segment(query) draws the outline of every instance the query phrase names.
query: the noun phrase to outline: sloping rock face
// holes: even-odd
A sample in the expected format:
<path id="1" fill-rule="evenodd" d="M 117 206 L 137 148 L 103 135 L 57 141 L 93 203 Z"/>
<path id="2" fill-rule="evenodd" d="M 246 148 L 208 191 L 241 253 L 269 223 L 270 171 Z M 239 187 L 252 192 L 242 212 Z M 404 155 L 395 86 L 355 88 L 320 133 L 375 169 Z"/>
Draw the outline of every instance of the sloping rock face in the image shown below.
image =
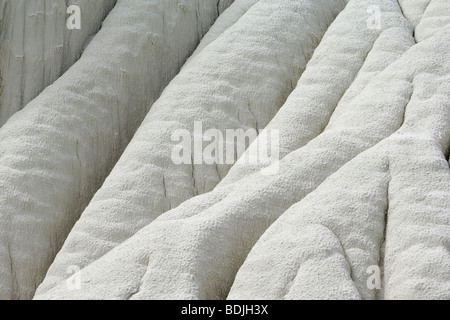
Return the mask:
<path id="1" fill-rule="evenodd" d="M 175 165 L 171 159 L 171 133 L 181 127 L 191 132 L 195 121 L 201 120 L 205 129 L 218 128 L 222 131 L 233 129 L 263 129 L 282 106 L 304 69 L 314 50 L 328 26 L 345 5 L 345 1 L 289 1 L 255 3 L 245 14 L 189 62 L 167 88 L 159 100 L 155 103 L 125 152 L 74 228 L 47 275 L 47 279 L 40 289 L 52 286 L 67 277 L 67 268 L 73 264 L 76 255 L 76 265 L 84 267 L 128 239 L 163 213 L 195 196 L 212 190 L 228 172 L 230 165 L 209 165 L 205 164 Z M 223 18 L 218 24 L 227 23 Z M 91 243 L 86 248 L 82 243 Z M 104 224 L 100 221 L 112 221 Z M 99 229 L 99 222 L 104 226 Z"/>
<path id="2" fill-rule="evenodd" d="M 192 52 L 218 16 L 233 1 L 199 0 L 186 3 L 175 0 L 123 0 L 118 2 L 103 23 L 103 27 L 90 42 L 80 59 L 56 81 L 7 122 L 0 131 L 0 298 L 31 298 L 72 227 L 96 191 L 101 185 L 152 105 Z"/>
<path id="3" fill-rule="evenodd" d="M 72 4 L 86 5 L 87 1 L 0 1 L 0 73 L 2 81 L 0 99 L 0 157 L 0 299 L 354 299 L 450 299 L 450 1 L 444 0 L 139 0 L 100 1 L 86 13 L 84 31 L 54 29 L 58 22 L 65 26 L 65 7 Z M 255 132 L 254 138 L 237 145 L 225 132 Z M 189 138 L 187 158 L 180 162 L 174 159 L 184 138 Z M 270 146 L 272 161 L 248 161 L 261 155 L 262 146 Z M 231 162 L 217 161 L 226 154 L 231 156 Z M 19 49 L 14 37 L 25 38 Z M 209 159 L 205 150 L 215 150 Z"/>
<path id="4" fill-rule="evenodd" d="M 14 114 L 34 98 L 47 86 L 52 83 L 58 78 L 79 58 L 87 40 L 98 31 L 103 20 L 115 4 L 117 0 L 100 0 L 96 1 L 86 0 L 0 0 L 0 127 Z M 74 5 L 79 7 L 83 11 L 81 29 L 65 28 L 68 8 Z"/>

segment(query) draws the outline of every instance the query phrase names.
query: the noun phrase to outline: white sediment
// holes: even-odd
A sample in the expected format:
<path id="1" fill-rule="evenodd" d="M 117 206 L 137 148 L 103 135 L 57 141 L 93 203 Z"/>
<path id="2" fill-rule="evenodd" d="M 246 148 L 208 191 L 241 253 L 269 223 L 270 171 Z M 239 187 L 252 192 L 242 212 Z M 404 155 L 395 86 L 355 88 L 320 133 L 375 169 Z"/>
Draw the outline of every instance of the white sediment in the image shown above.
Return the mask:
<path id="1" fill-rule="evenodd" d="M 360 300 L 407 299 L 450 299 L 450 0 L 19 0 L 0 0 L 0 299 L 250 299 L 341 299 Z M 243 147 L 214 136 L 216 161 L 211 164 L 201 157 L 214 145 L 205 136 L 210 128 L 227 138 L 227 131 L 250 130 L 260 134 L 239 159 L 227 160 L 227 154 L 240 155 Z M 79 5 L 82 11 L 82 30 L 66 29 L 67 5 Z M 179 146 L 180 130 L 192 138 L 190 149 L 181 151 L 194 163 L 177 164 L 174 158 Z M 274 155 L 278 143 L 280 160 L 261 158 L 263 151 Z M 194 130 L 201 122 L 202 137 Z M 279 132 L 279 142 L 271 133 Z"/>
<path id="2" fill-rule="evenodd" d="M 220 15 L 218 19 L 203 38 L 201 42 L 191 56 L 189 57 L 188 62 L 191 60 L 207 46 L 214 41 L 224 32 L 236 23 L 253 5 L 261 0 L 235 0 L 230 8 Z"/>
<path id="3" fill-rule="evenodd" d="M 432 0 L 398 0 L 398 2 L 405 16 L 409 21 L 414 28 L 419 24 L 422 18 L 425 11 Z"/>
<path id="4" fill-rule="evenodd" d="M 448 103 L 450 98 L 449 77 L 450 65 L 447 60 L 432 66 L 438 56 L 449 50 L 449 36 L 442 34 L 426 41 L 421 45 L 414 48 L 402 58 L 405 62 L 415 54 L 425 58 L 430 54 L 435 56 L 426 58 L 430 67 L 414 75 L 414 90 L 405 112 L 405 121 L 397 132 L 351 161 L 330 177 L 314 191 L 284 213 L 264 234 L 253 248 L 237 275 L 228 299 L 450 299 L 450 256 L 447 249 L 450 243 L 449 223 L 450 219 L 450 174 L 444 153 L 450 145 L 450 109 Z M 370 286 L 373 267 L 381 268 L 379 290 Z"/>
<path id="5" fill-rule="evenodd" d="M 389 0 L 381 1 L 352 1 L 330 27 L 321 42 L 294 90 L 281 109 L 267 127 L 267 130 L 280 130 L 280 157 L 282 158 L 294 150 L 304 146 L 323 131 L 329 122 L 332 115 L 336 117 L 342 108 L 337 105 L 347 105 L 358 94 L 364 89 L 368 82 L 403 54 L 409 47 L 413 45 L 412 30 L 402 15 L 396 2 Z M 238 180 L 262 169 L 266 165 L 261 163 L 251 164 L 245 161 L 245 156 L 257 152 L 258 145 L 264 144 L 267 136 L 261 135 L 257 140 L 233 167 L 220 184 L 221 186 Z M 367 6 L 380 5 L 383 23 L 380 30 L 367 28 Z M 352 59 L 348 58 L 351 53 Z"/>
<path id="6" fill-rule="evenodd" d="M 103 20 L 115 4 L 116 0 L 20 0 L 0 0 L 0 127 L 6 122 L 11 115 L 18 111 L 39 94 L 44 88 L 52 83 L 68 69 L 80 56 L 87 39 L 98 31 Z M 70 29 L 66 27 L 67 9 L 69 5 L 76 5 L 80 7 L 82 15 L 81 30 Z"/>
<path id="7" fill-rule="evenodd" d="M 391 61 L 395 61 L 365 85 L 361 92 L 348 102 L 338 105 L 336 112 L 322 133 L 305 145 L 292 151 L 281 160 L 279 173 L 270 177 L 257 172 L 239 180 L 216 188 L 211 192 L 194 198 L 167 212 L 138 232 L 131 238 L 85 268 L 81 272 L 82 290 L 74 292 L 68 291 L 64 283 L 35 298 L 109 298 L 132 299 L 176 298 L 189 299 L 215 299 L 227 297 L 236 274 L 254 244 L 264 232 L 283 212 L 313 191 L 330 176 L 355 157 L 397 131 L 403 125 L 405 109 L 413 92 L 412 79 L 419 74 L 425 74 L 431 70 L 437 75 L 445 72 L 435 60 L 442 55 L 444 48 L 436 51 L 434 47 L 428 49 L 428 43 L 411 49 L 396 61 L 402 50 L 413 44 L 410 31 L 404 26 L 403 47 L 395 48 L 396 54 L 392 54 Z M 333 24 L 349 24 L 348 20 L 339 18 L 351 12 L 356 24 L 364 22 L 357 15 L 365 8 L 355 1 L 349 5 Z M 386 8 L 390 8 L 391 21 L 403 25 L 404 18 L 395 2 L 385 1 Z M 333 248 L 342 254 L 334 241 Z M 365 83 L 362 79 L 355 83 Z M 341 257 L 339 264 L 345 263 Z M 410 67 L 413 61 L 416 67 Z"/>
<path id="8" fill-rule="evenodd" d="M 260 1 L 253 6 L 236 22 L 188 63 L 167 88 L 155 104 L 116 166 L 75 226 L 61 251 L 56 258 L 38 291 L 39 295 L 67 278 L 67 267 L 74 263 L 83 267 L 96 260 L 121 243 L 166 211 L 176 207 L 187 199 L 212 190 L 227 172 L 231 165 L 175 165 L 171 159 L 171 151 L 177 143 L 171 141 L 171 133 L 178 129 L 192 130 L 195 121 L 201 120 L 205 129 L 257 129 L 264 128 L 282 105 L 298 80 L 313 52 L 330 23 L 345 5 L 347 1 L 313 0 L 291 1 Z M 234 4 L 229 8 L 235 13 Z M 128 292 L 120 292 L 123 298 Z"/>
<path id="9" fill-rule="evenodd" d="M 225 8 L 233 1 L 195 0 L 183 4 L 175 0 L 119 0 L 104 22 L 102 28 L 87 47 L 79 61 L 21 111 L 16 113 L 0 130 L 0 299 L 22 299 L 31 298 L 73 225 L 109 172 L 130 140 L 154 101 L 158 98 L 164 88 L 175 75 L 220 13 L 220 8 Z"/>
<path id="10" fill-rule="evenodd" d="M 417 26 L 415 32 L 415 37 L 417 42 L 420 42 L 436 34 L 440 30 L 445 27 L 450 25 L 450 2 L 446 0 L 431 0 L 424 13 L 420 22 Z"/>

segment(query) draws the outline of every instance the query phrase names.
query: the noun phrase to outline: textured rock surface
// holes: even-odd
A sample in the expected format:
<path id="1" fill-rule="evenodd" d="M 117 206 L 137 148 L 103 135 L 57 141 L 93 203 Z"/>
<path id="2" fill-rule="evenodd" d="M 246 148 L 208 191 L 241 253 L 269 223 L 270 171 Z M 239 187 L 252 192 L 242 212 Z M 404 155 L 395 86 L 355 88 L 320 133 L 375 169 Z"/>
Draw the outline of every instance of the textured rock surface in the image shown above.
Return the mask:
<path id="1" fill-rule="evenodd" d="M 119 0 L 74 67 L 66 69 L 80 54 L 70 42 L 63 47 L 76 58 L 50 57 L 42 64 L 40 45 L 24 64 L 45 72 L 32 77 L 35 95 L 47 85 L 47 79 L 64 74 L 0 128 L 0 299 L 56 299 L 413 299 L 450 299 L 450 2 L 446 0 L 170 0 Z M 176 144 L 171 135 L 181 128 L 191 133 L 198 120 L 205 130 L 253 129 L 260 134 L 235 164 L 176 164 L 171 157 Z M 272 142 L 272 131 L 279 132 L 280 161 L 267 167 L 267 163 L 249 163 L 261 146 Z M 0 1 L 0 36 L 10 48 L 12 22 L 23 23 L 11 16 L 12 1 Z M 80 47 L 109 9 L 101 1 L 91 15 L 92 25 L 75 41 Z M 48 1 L 15 2 L 17 9 L 34 12 Z M 7 98 L 29 89 L 15 86 L 0 93 Z M 11 70 L 2 50 L 1 70 Z"/>
<path id="2" fill-rule="evenodd" d="M 448 231 L 450 219 L 450 176 L 447 162 L 450 140 L 449 122 L 450 102 L 450 91 L 448 85 L 450 65 L 439 58 L 449 50 L 448 25 L 444 19 L 441 24 L 434 24 L 422 30 L 432 38 L 412 49 L 400 59 L 413 59 L 410 54 L 418 54 L 428 66 L 408 77 L 413 85 L 408 94 L 411 98 L 405 110 L 405 120 L 400 129 L 393 135 L 357 157 L 334 174 L 308 196 L 285 212 L 269 229 L 253 248 L 245 263 L 240 269 L 228 298 L 235 299 L 450 299 L 450 278 L 448 274 L 450 263 Z M 368 271 L 373 266 L 380 266 L 384 277 L 380 291 L 367 287 Z M 393 67 L 400 71 L 402 61 L 398 61 Z M 407 64 L 403 64 L 403 70 L 414 69 Z"/>
<path id="3" fill-rule="evenodd" d="M 427 7 L 423 14 L 422 18 L 416 28 L 415 35 L 417 42 L 419 42 L 433 36 L 443 28 L 450 26 L 450 2 L 443 0 L 432 0 Z"/>
<path id="4" fill-rule="evenodd" d="M 52 266 L 39 292 L 67 277 L 67 267 L 74 264 L 83 267 L 106 253 L 118 244 L 124 241 L 164 212 L 194 196 L 210 191 L 228 171 L 229 165 L 172 165 L 170 155 L 175 143 L 170 140 L 172 132 L 178 128 L 185 128 L 191 131 L 195 120 L 202 119 L 204 128 L 236 129 L 263 128 L 280 108 L 299 77 L 321 37 L 337 14 L 345 6 L 345 1 L 308 1 L 285 1 L 271 2 L 266 0 L 256 4 L 231 27 L 194 58 L 171 83 L 153 107 L 119 162 L 81 217 Z"/>
<path id="5" fill-rule="evenodd" d="M 445 158 L 450 139 L 450 110 L 448 103 L 450 96 L 448 85 L 450 65 L 447 61 L 436 65 L 439 55 L 448 50 L 450 45 L 441 46 L 442 42 L 448 42 L 449 36 L 438 36 L 412 49 L 401 60 L 418 53 L 424 57 L 435 54 L 434 58 L 426 57 L 429 67 L 414 74 L 411 98 L 405 110 L 405 120 L 401 128 L 394 134 L 347 164 L 301 201 L 290 208 L 274 223 L 253 248 L 237 276 L 230 294 L 229 299 L 343 299 L 354 298 L 372 299 L 377 298 L 400 299 L 450 299 L 450 280 L 448 276 L 450 257 L 448 252 L 450 211 L 450 172 Z M 384 286 L 381 292 L 367 288 L 367 269 L 384 264 Z"/>
<path id="6" fill-rule="evenodd" d="M 0 298 L 31 298 L 34 292 L 73 225 L 122 152 L 152 104 L 179 69 L 217 17 L 221 7 L 226 8 L 232 1 L 223 1 L 219 3 L 215 0 L 197 0 L 184 5 L 175 0 L 167 1 L 123 0 L 118 2 L 104 22 L 103 27 L 91 42 L 78 62 L 52 85 L 48 87 L 22 110 L 14 115 L 0 130 Z"/>
<path id="7" fill-rule="evenodd" d="M 412 1 L 408 0 L 398 0 L 398 2 L 406 18 L 410 21 L 411 25 L 415 28 L 420 22 L 422 18 L 424 13 L 432 0 L 416 0 Z"/>
<path id="8" fill-rule="evenodd" d="M 19 110 L 40 93 L 43 89 L 54 81 L 66 71 L 79 57 L 87 39 L 98 31 L 102 21 L 115 4 L 116 0 L 9 0 L 0 0 L 0 127 L 7 121 L 9 117 Z M 82 11 L 82 28 L 78 30 L 71 30 L 65 27 L 67 15 L 66 11 L 69 5 L 78 5 Z"/>
<path id="9" fill-rule="evenodd" d="M 266 128 L 280 130 L 280 158 L 284 157 L 292 151 L 304 146 L 323 131 L 332 116 L 336 118 L 342 108 L 337 108 L 338 104 L 343 105 L 350 103 L 367 85 L 369 81 L 404 53 L 414 42 L 411 36 L 411 29 L 395 3 L 391 1 L 376 1 L 351 2 L 328 30 L 296 87 L 282 108 Z M 261 170 L 262 165 L 252 165 L 238 161 L 226 177 L 222 180 L 221 185 L 234 182 L 250 174 Z M 383 28 L 372 30 L 367 28 L 366 8 L 379 3 L 383 12 Z M 256 142 L 247 153 L 255 152 Z M 353 59 L 347 59 L 350 51 Z M 258 139 L 265 139 L 263 135 Z"/>
<path id="10" fill-rule="evenodd" d="M 447 73 L 447 69 L 437 63 L 448 47 L 439 47 L 437 41 L 414 47 L 402 56 L 414 43 L 411 31 L 397 4 L 391 1 L 377 2 L 384 13 L 384 30 L 367 30 L 363 13 L 368 4 L 354 1 L 350 3 L 328 30 L 294 92 L 277 116 L 283 128 L 291 128 L 291 123 L 283 123 L 282 118 L 292 120 L 294 104 L 306 119 L 309 103 L 304 103 L 306 110 L 290 100 L 305 97 L 297 91 L 313 91 L 308 85 L 315 83 L 312 79 L 317 72 L 308 73 L 308 68 L 337 64 L 322 57 L 326 52 L 329 59 L 339 59 L 339 50 L 335 48 L 336 56 L 328 52 L 331 44 L 341 43 L 348 49 L 355 38 L 356 53 L 361 52 L 360 66 L 349 65 L 343 72 L 342 79 L 334 81 L 337 98 L 330 99 L 330 91 L 323 88 L 314 92 L 327 92 L 329 101 L 324 103 L 329 111 L 322 107 L 325 131 L 312 138 L 313 130 L 308 130 L 309 136 L 298 140 L 289 134 L 282 142 L 283 150 L 293 150 L 285 155 L 280 164 L 280 172 L 274 176 L 263 176 L 259 172 L 239 174 L 236 182 L 223 183 L 212 192 L 195 198 L 164 214 L 121 245 L 87 267 L 82 271 L 83 291 L 68 291 L 64 283 L 39 298 L 96 298 L 101 297 L 129 299 L 164 298 L 185 298 L 216 299 L 225 297 L 237 272 L 251 248 L 268 226 L 292 205 L 314 190 L 328 177 L 354 157 L 388 137 L 403 125 L 405 110 L 413 91 L 412 79 L 428 72 L 438 75 Z M 331 247 L 342 256 L 335 263 L 345 265 L 343 249 L 336 246 L 336 242 Z M 359 290 L 349 286 L 349 297 L 360 298 Z M 352 285 L 351 279 L 343 273 L 347 285 Z M 434 85 L 447 82 L 439 78 Z M 410 68 L 412 61 L 417 65 L 414 69 Z M 183 240 L 179 239 L 176 234 L 183 234 Z M 398 38 L 392 39 L 391 33 L 396 34 Z M 253 276 L 259 278 L 257 269 Z M 346 92 L 344 87 L 352 85 Z M 267 268 L 263 262 L 260 268 Z"/>

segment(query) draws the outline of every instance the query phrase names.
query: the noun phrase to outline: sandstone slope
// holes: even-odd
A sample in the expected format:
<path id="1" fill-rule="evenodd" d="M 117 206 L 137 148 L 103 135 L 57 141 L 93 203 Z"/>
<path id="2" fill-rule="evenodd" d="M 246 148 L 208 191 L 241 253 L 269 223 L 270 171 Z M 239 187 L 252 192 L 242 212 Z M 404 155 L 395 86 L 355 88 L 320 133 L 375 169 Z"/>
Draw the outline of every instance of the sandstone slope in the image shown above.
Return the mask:
<path id="1" fill-rule="evenodd" d="M 191 197 L 211 191 L 228 171 L 230 164 L 209 165 L 205 164 L 174 165 L 170 153 L 177 143 L 171 141 L 171 133 L 180 128 L 191 131 L 195 121 L 202 121 L 204 129 L 216 128 L 224 131 L 228 129 L 263 129 L 281 107 L 302 73 L 321 37 L 337 14 L 345 5 L 346 1 L 315 0 L 280 1 L 260 1 L 252 6 L 245 14 L 221 34 L 215 31 L 224 23 L 228 25 L 228 20 L 219 21 L 213 35 L 220 34 L 216 40 L 205 46 L 203 50 L 185 66 L 178 76 L 173 80 L 153 107 L 120 160 L 79 220 L 55 260 L 38 292 L 42 293 L 68 277 L 67 268 L 72 265 L 84 267 L 126 240 L 161 214 L 177 206 Z M 231 13 L 224 12 L 227 19 L 249 1 L 238 1 L 229 8 Z M 210 41 L 211 36 L 206 36 L 206 41 Z"/>
<path id="2" fill-rule="evenodd" d="M 151 106 L 178 71 L 217 17 L 232 1 L 198 0 L 182 3 L 176 0 L 120 0 L 105 20 L 102 28 L 87 47 L 79 61 L 54 83 L 9 120 L 0 130 L 0 298 L 31 298 L 73 225 L 96 191 L 101 185 Z"/>
<path id="3" fill-rule="evenodd" d="M 450 299 L 450 1 L 443 0 L 0 0 L 0 299 L 110 299 L 129 300 L 152 299 L 336 299 L 359 300 L 405 299 Z M 79 5 L 83 13 L 81 30 L 66 29 L 66 6 Z"/>
<path id="4" fill-rule="evenodd" d="M 329 29 L 311 60 L 311 66 L 328 66 L 329 60 L 319 57 L 332 44 L 341 43 L 349 48 L 353 41 L 362 54 L 359 71 L 351 65 L 347 66 L 348 73 L 342 89 L 336 85 L 336 98 L 329 98 L 331 92 L 326 90 L 324 105 L 318 108 L 323 130 L 316 129 L 296 139 L 293 135 L 281 140 L 285 154 L 279 164 L 279 172 L 274 175 L 264 175 L 259 171 L 243 172 L 227 183 L 223 182 L 211 192 L 198 196 L 163 214 L 128 240 L 80 271 L 81 290 L 69 290 L 64 282 L 36 298 L 89 298 L 150 299 L 171 298 L 194 299 L 218 299 L 227 297 L 236 275 L 254 245 L 272 223 L 290 207 L 310 194 L 342 167 L 405 126 L 405 110 L 413 102 L 424 98 L 416 93 L 425 92 L 424 87 L 447 88 L 448 65 L 441 58 L 448 50 L 448 38 L 439 34 L 416 45 L 407 23 L 396 1 L 375 1 L 382 6 L 384 30 L 369 30 L 374 33 L 363 41 L 360 32 L 369 35 L 363 13 L 369 2 L 351 1 Z M 348 271 L 342 250 L 329 232 L 324 231 L 325 244 L 342 257 L 325 264 L 324 270 L 334 271 L 332 263 L 336 263 Z M 336 270 L 337 276 L 328 284 L 343 283 L 349 298 L 362 297 L 346 273 Z M 296 90 L 305 90 L 314 81 L 301 81 L 308 73 L 309 64 L 291 98 L 302 97 Z M 306 116 L 311 112 L 307 104 L 297 104 L 297 113 Z M 259 260 L 260 267 L 271 274 L 277 271 L 267 258 L 268 265 Z M 441 103 L 440 95 L 432 95 L 428 102 L 433 105 Z M 281 116 L 285 107 L 293 109 L 290 98 L 280 111 Z M 279 121 L 285 131 L 286 125 L 281 119 L 289 119 L 287 112 Z M 317 246 L 321 242 L 311 237 L 310 246 Z M 398 41 L 392 41 L 389 33 L 398 35 Z M 252 275 L 256 280 L 260 275 L 256 269 Z M 432 116 L 440 119 L 443 115 L 437 112 Z M 287 265 L 279 261 L 280 266 L 291 267 L 287 259 Z M 331 55 L 331 59 L 339 59 L 340 54 Z M 334 83 L 340 85 L 344 80 L 337 79 Z M 309 229 L 305 234 L 313 234 Z M 426 123 L 429 127 L 433 122 Z"/>
<path id="5" fill-rule="evenodd" d="M 116 0 L 8 0 L 0 0 L 0 127 L 7 121 L 9 117 L 22 108 L 40 93 L 44 88 L 52 83 L 58 78 L 79 58 L 87 40 L 98 31 L 103 20 L 115 4 Z M 70 29 L 66 27 L 67 8 L 73 4 L 80 8 L 82 15 L 82 29 Z"/>

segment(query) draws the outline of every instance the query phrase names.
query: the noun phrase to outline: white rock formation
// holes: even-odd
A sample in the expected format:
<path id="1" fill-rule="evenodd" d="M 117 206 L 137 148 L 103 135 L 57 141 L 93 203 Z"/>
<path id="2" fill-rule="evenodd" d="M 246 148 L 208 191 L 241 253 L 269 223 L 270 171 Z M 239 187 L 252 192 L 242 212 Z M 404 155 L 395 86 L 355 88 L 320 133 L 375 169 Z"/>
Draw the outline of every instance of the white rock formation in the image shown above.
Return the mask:
<path id="1" fill-rule="evenodd" d="M 445 158 L 450 142 L 450 109 L 448 103 L 450 96 L 448 84 L 450 77 L 450 64 L 447 60 L 433 66 L 437 56 L 449 50 L 449 35 L 439 35 L 412 49 L 402 59 L 408 60 L 412 54 L 420 54 L 430 66 L 413 75 L 414 88 L 406 110 L 404 124 L 396 133 L 354 159 L 329 178 L 314 191 L 284 213 L 265 233 L 254 247 L 237 274 L 229 299 L 373 299 L 377 298 L 398 299 L 450 299 L 450 280 L 448 273 L 450 266 L 450 255 L 447 249 L 450 242 L 449 224 L 450 218 L 450 172 Z M 367 286 L 368 276 L 367 272 L 372 266 L 383 267 L 385 277 L 380 292 Z M 426 57 L 433 51 L 434 58 Z"/>
<path id="2" fill-rule="evenodd" d="M 103 20 L 115 4 L 117 0 L 0 0 L 0 127 L 6 122 L 9 117 L 19 110 L 34 98 L 47 86 L 53 82 L 59 77 L 79 58 L 87 39 L 98 31 Z M 82 16 L 82 29 L 70 29 L 66 27 L 67 8 L 73 4 L 80 8 Z"/>
<path id="3" fill-rule="evenodd" d="M 109 172 L 153 103 L 167 84 L 173 78 L 222 10 L 231 4 L 232 0 L 197 0 L 186 3 L 173 0 L 120 0 L 103 23 L 103 27 L 88 46 L 80 60 L 52 85 L 48 87 L 22 110 L 14 115 L 0 130 L 0 248 L 0 298 L 31 298 L 73 225 Z"/>
<path id="4" fill-rule="evenodd" d="M 427 7 L 420 21 L 415 30 L 415 35 L 417 42 L 419 42 L 431 37 L 438 32 L 443 28 L 450 25 L 450 2 L 445 0 L 432 0 Z"/>
<path id="5" fill-rule="evenodd" d="M 171 159 L 171 151 L 177 143 L 171 142 L 171 132 L 180 128 L 191 130 L 196 120 L 202 120 L 204 128 L 235 129 L 263 129 L 282 105 L 303 71 L 311 55 L 322 36 L 339 11 L 343 9 L 346 1 L 314 0 L 296 1 L 259 1 L 232 26 L 225 31 L 185 66 L 178 76 L 173 80 L 153 107 L 120 160 L 77 223 L 49 271 L 38 292 L 44 292 L 69 276 L 66 269 L 73 264 L 84 267 L 130 237 L 161 214 L 192 197 L 212 190 L 227 172 L 231 165 L 174 165 Z M 231 14 L 224 13 L 228 18 L 249 1 L 238 1 L 230 7 Z M 229 19 L 224 19 L 219 22 L 228 24 Z"/>
<path id="6" fill-rule="evenodd" d="M 450 6 L 449 0 L 116 0 L 100 0 L 94 4 L 86 0 L 0 0 L 0 73 L 3 89 L 0 93 L 0 127 L 9 116 L 27 104 L 0 128 L 0 299 L 77 299 L 445 299 L 450 299 Z M 181 128 L 190 134 L 199 120 L 204 130 L 253 129 L 260 134 L 235 164 L 176 164 L 172 158 L 176 144 L 172 135 Z M 65 18 L 64 7 L 71 3 L 90 7 L 83 32 L 55 29 Z M 279 161 L 271 164 L 247 162 L 258 154 L 261 145 L 273 144 L 273 131 L 279 132 Z"/>
<path id="7" fill-rule="evenodd" d="M 407 0 L 398 0 L 398 2 L 406 18 L 410 21 L 411 24 L 415 29 L 422 19 L 424 13 L 432 0 L 413 0 L 415 1 Z"/>
<path id="8" fill-rule="evenodd" d="M 188 62 L 192 59 L 207 46 L 214 41 L 224 32 L 236 23 L 252 6 L 261 0 L 235 0 L 230 8 L 220 15 L 217 20 L 204 37 L 193 53 L 188 60 Z"/>
<path id="9" fill-rule="evenodd" d="M 233 180 L 221 184 L 211 192 L 194 198 L 167 212 L 138 232 L 131 238 L 85 268 L 79 274 L 82 290 L 70 292 L 64 282 L 36 298 L 100 298 L 145 299 L 153 298 L 214 299 L 226 297 L 236 274 L 254 244 L 270 225 L 293 204 L 300 201 L 322 184 L 326 186 L 336 171 L 361 153 L 387 138 L 400 128 L 414 132 L 414 128 L 428 128 L 436 126 L 435 130 L 441 134 L 447 118 L 448 103 L 436 108 L 424 108 L 420 101 L 426 97 L 429 104 L 439 106 L 449 96 L 423 96 L 431 87 L 444 93 L 447 88 L 448 63 L 441 58 L 448 50 L 448 37 L 439 34 L 415 46 L 412 34 L 396 2 L 387 0 L 376 2 L 382 6 L 384 29 L 377 30 L 351 52 L 363 52 L 359 70 L 348 65 L 347 77 L 332 79 L 334 84 L 343 84 L 332 91 L 322 89 L 315 92 L 327 92 L 323 99 L 330 99 L 319 110 L 325 114 L 316 116 L 326 127 L 323 133 L 316 129 L 297 139 L 288 134 L 282 144 L 286 154 L 280 163 L 280 172 L 273 176 L 262 175 L 257 171 L 237 175 Z M 305 262 L 306 274 L 315 261 L 323 262 L 320 269 L 328 275 L 325 279 L 310 279 L 312 283 L 307 292 L 313 297 L 376 298 L 364 292 L 361 282 L 354 284 L 352 277 L 352 266 L 347 260 L 346 247 L 339 244 L 335 235 L 323 227 L 310 227 L 305 224 L 305 233 L 298 235 L 315 260 Z M 279 126 L 292 127 L 287 115 L 298 116 L 294 113 L 283 112 L 284 108 L 293 109 L 293 100 L 303 97 L 297 90 L 313 91 L 308 85 L 312 80 L 301 82 L 308 74 L 309 66 L 326 66 L 330 61 L 320 57 L 331 44 L 341 43 L 349 48 L 353 39 L 362 40 L 360 32 L 367 32 L 363 11 L 370 2 L 352 1 L 335 22 L 323 39 L 294 92 L 280 112 Z M 374 224 L 366 225 L 367 231 L 361 241 L 378 243 L 382 240 L 384 222 L 383 199 L 387 191 L 376 199 L 380 216 L 373 216 Z M 270 258 L 257 261 L 251 277 L 245 272 L 242 279 L 259 279 L 261 269 L 265 269 L 269 279 L 274 274 L 287 275 L 281 268 L 293 269 L 289 259 L 278 261 L 279 268 L 275 268 Z M 352 262 L 365 266 L 368 262 L 376 264 L 379 250 L 368 257 L 359 251 L 357 242 L 360 228 L 351 228 L 353 232 L 345 234 L 355 248 Z M 265 281 L 269 298 L 282 298 L 285 292 L 291 292 L 294 297 L 305 297 L 289 289 L 291 277 L 287 282 Z M 239 276 L 230 297 L 239 297 L 240 288 L 252 288 L 248 281 L 239 286 Z M 307 103 L 297 104 L 298 112 L 305 118 L 312 113 Z M 328 296 L 320 284 L 346 289 Z M 431 113 L 430 117 L 420 122 L 415 114 Z M 338 228 L 347 221 L 353 222 L 352 218 L 345 220 L 332 220 Z M 335 182 L 330 185 L 338 192 L 344 182 Z M 265 290 L 252 291 L 254 297 L 264 296 Z M 371 213 L 367 209 L 359 218 L 363 220 Z M 277 293 L 271 295 L 270 286 L 273 282 Z M 340 57 L 329 52 L 331 61 Z M 390 262 L 386 245 L 386 265 Z M 447 142 L 444 133 L 441 141 L 444 146 Z M 411 108 L 411 118 L 406 112 L 407 106 Z M 333 30 L 345 30 L 335 36 Z M 336 253 L 328 260 L 328 252 Z M 338 98 L 329 98 L 335 91 Z M 376 191 L 378 187 L 376 180 L 373 187 Z M 279 237 L 290 237 L 282 232 Z M 434 297 L 422 292 L 424 297 Z M 282 250 L 279 255 L 289 254 Z"/>
<path id="10" fill-rule="evenodd" d="M 437 36 L 412 49 L 424 58 L 432 53 L 427 62 L 429 66 L 413 76 L 413 88 L 405 114 L 405 122 L 396 134 L 356 158 L 333 175 L 314 191 L 287 211 L 262 237 L 252 250 L 237 276 L 229 297 L 231 299 L 409 299 L 450 299 L 450 262 L 448 233 L 450 208 L 448 159 L 450 140 L 449 104 L 450 92 L 448 85 L 450 66 L 447 60 L 436 64 L 449 49 L 448 24 L 444 18 L 440 26 L 436 23 L 424 29 L 425 34 Z M 381 267 L 385 277 L 380 290 L 369 290 L 367 283 L 374 266 Z M 410 57 L 410 52 L 401 59 Z M 405 64 L 404 70 L 412 67 Z"/>
<path id="11" fill-rule="evenodd" d="M 365 88 L 370 80 L 403 54 L 410 47 L 414 44 L 411 34 L 412 30 L 400 12 L 396 3 L 388 0 L 382 2 L 376 1 L 352 1 L 328 30 L 298 83 L 296 88 L 282 108 L 267 127 L 268 130 L 280 130 L 280 153 L 281 158 L 293 151 L 304 146 L 323 131 L 332 116 L 336 117 L 339 113 L 341 108 L 337 108 L 338 104 L 343 105 L 347 104 Z M 219 185 L 224 185 L 238 180 L 262 169 L 262 164 L 249 165 L 243 161 L 238 161 Z M 378 4 L 383 12 L 383 29 L 367 29 L 367 7 Z M 256 143 L 251 146 L 247 153 L 255 153 L 257 145 L 265 143 L 265 136 L 261 135 Z M 353 59 L 347 59 L 350 51 Z"/>

